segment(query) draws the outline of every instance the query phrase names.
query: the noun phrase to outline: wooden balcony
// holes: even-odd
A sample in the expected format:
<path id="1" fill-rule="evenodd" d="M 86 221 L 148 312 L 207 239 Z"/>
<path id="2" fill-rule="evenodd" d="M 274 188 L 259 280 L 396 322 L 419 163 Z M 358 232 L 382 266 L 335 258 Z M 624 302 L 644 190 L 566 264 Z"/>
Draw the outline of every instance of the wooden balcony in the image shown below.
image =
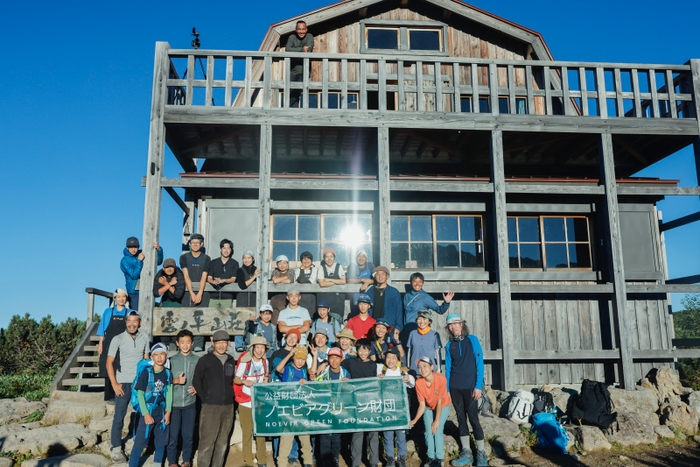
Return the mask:
<path id="1" fill-rule="evenodd" d="M 163 48 L 169 70 L 166 88 L 164 122 L 170 123 L 230 124 L 235 123 L 290 125 L 290 116 L 296 126 L 351 126 L 440 129 L 459 129 L 598 133 L 602 131 L 621 134 L 698 135 L 698 62 L 691 61 L 684 65 L 665 65 L 546 61 L 469 59 L 423 56 L 412 59 L 405 56 L 198 50 L 172 50 Z M 288 78 L 295 62 L 303 66 L 302 81 L 293 81 Z M 300 95 L 299 108 L 289 108 L 294 94 Z"/>

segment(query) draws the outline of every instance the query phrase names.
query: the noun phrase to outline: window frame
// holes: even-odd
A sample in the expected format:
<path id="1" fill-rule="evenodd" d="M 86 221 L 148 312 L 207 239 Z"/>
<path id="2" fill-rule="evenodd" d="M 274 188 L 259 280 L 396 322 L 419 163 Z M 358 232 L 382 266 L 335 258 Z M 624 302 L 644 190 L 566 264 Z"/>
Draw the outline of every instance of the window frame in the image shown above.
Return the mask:
<path id="1" fill-rule="evenodd" d="M 361 39 L 360 48 L 360 53 L 365 54 L 394 54 L 430 56 L 449 56 L 449 52 L 446 48 L 447 40 L 447 24 L 438 21 L 416 20 L 389 20 L 369 19 L 360 21 L 360 35 Z M 430 30 L 437 31 L 439 35 L 440 50 L 415 50 L 410 48 L 410 40 L 409 31 L 414 30 Z M 396 30 L 399 37 L 397 49 L 370 48 L 368 42 L 368 29 L 391 29 Z"/>

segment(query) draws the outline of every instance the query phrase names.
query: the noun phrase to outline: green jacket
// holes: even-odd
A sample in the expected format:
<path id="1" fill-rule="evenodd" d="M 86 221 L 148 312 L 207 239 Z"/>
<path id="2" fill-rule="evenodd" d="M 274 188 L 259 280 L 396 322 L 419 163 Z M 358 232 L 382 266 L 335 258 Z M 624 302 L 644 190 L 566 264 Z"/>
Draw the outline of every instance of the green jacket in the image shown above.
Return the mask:
<path id="1" fill-rule="evenodd" d="M 185 356 L 179 353 L 170 358 L 170 368 L 173 379 L 178 379 L 183 371 L 185 373 L 186 381 L 185 385 L 173 384 L 173 395 L 172 404 L 173 408 L 185 408 L 194 405 L 196 401 L 196 395 L 190 394 L 187 390 L 192 384 L 195 367 L 200 357 L 191 353 Z"/>

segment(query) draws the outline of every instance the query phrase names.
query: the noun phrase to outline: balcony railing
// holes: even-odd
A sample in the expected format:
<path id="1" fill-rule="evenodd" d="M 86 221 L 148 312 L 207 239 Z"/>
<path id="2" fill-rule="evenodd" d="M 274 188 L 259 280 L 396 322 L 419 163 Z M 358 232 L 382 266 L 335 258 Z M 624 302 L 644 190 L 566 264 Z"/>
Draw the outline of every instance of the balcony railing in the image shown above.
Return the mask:
<path id="1" fill-rule="evenodd" d="M 298 99 L 298 106 L 306 109 L 375 110 L 382 112 L 468 112 L 495 115 L 552 115 L 609 118 L 663 118 L 680 119 L 695 118 L 691 65 L 663 65 L 546 61 L 467 59 L 440 57 L 409 58 L 380 55 L 189 50 L 169 50 L 170 67 L 167 104 L 181 106 L 229 106 L 269 109 L 290 107 L 290 103 Z M 296 82 L 289 78 L 294 65 L 304 70 Z"/>

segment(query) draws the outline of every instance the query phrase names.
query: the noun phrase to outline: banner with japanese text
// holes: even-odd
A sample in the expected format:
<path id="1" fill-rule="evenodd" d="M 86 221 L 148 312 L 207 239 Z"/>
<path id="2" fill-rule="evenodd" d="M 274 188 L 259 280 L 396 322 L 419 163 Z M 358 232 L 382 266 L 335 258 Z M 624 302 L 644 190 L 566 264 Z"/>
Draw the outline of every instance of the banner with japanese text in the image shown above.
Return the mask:
<path id="1" fill-rule="evenodd" d="M 315 434 L 366 431 L 381 431 L 407 429 L 410 421 L 408 397 L 402 378 L 364 378 L 355 380 L 339 381 L 308 382 L 302 385 L 295 383 L 279 383 L 257 384 L 252 387 L 252 398 L 254 431 L 257 436 L 276 436 L 288 434 Z"/>

